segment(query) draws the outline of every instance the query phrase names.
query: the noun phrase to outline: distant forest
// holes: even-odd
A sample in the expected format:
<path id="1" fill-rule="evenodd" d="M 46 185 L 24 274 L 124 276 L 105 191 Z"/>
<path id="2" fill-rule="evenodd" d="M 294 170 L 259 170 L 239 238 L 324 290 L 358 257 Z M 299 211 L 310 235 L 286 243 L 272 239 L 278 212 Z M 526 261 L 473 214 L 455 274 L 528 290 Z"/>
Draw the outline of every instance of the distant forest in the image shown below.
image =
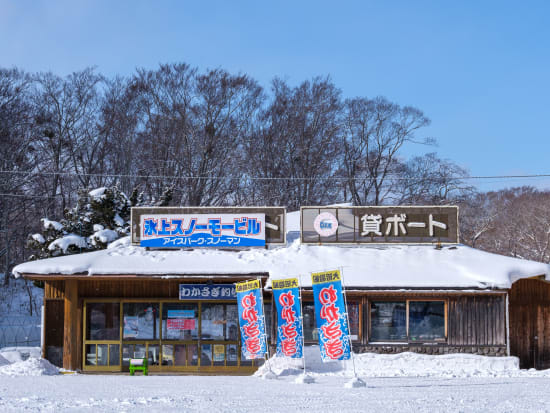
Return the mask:
<path id="1" fill-rule="evenodd" d="M 161 65 L 155 70 L 137 69 L 132 76 L 109 78 L 90 68 L 62 77 L 49 73 L 26 73 L 15 68 L 0 70 L 0 272 L 9 273 L 14 265 L 27 259 L 32 253 L 28 243 L 29 235 L 40 230 L 41 218 L 59 219 L 77 203 L 79 191 L 114 185 L 135 202 L 145 205 L 217 206 L 222 205 L 282 205 L 292 212 L 301 206 L 348 202 L 357 205 L 427 205 L 456 204 L 460 206 L 461 242 L 478 248 L 506 255 L 550 262 L 550 193 L 526 187 L 484 193 L 477 191 L 468 179 L 468 172 L 451 160 L 441 159 L 433 151 L 435 141 L 423 135 L 430 120 L 421 110 L 389 101 L 383 97 L 343 99 L 340 89 L 327 77 L 315 77 L 296 86 L 276 77 L 266 90 L 248 75 L 230 73 L 222 69 L 202 71 L 183 63 Z M 404 148 L 426 149 L 424 156 L 406 157 Z"/>

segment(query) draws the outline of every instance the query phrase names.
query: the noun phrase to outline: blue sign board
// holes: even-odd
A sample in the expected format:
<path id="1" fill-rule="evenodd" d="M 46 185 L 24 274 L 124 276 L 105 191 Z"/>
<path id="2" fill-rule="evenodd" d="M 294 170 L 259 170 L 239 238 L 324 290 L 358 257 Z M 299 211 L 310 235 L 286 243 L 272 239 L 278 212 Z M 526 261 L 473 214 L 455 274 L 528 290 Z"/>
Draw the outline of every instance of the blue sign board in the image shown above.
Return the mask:
<path id="1" fill-rule="evenodd" d="M 321 356 L 323 361 L 342 360 L 347 360 L 351 358 L 349 329 L 347 315 L 342 289 L 341 275 L 339 270 L 317 273 L 312 273 L 312 284 L 319 341 Z"/>
<path id="2" fill-rule="evenodd" d="M 140 246 L 145 247 L 168 248 L 185 248 L 208 247 L 212 248 L 247 247 L 265 247 L 265 214 L 253 213 L 245 214 L 218 214 L 214 215 L 204 214 L 141 215 L 141 231 Z"/>
<path id="3" fill-rule="evenodd" d="M 179 300 L 235 300 L 237 296 L 234 284 L 179 284 Z"/>

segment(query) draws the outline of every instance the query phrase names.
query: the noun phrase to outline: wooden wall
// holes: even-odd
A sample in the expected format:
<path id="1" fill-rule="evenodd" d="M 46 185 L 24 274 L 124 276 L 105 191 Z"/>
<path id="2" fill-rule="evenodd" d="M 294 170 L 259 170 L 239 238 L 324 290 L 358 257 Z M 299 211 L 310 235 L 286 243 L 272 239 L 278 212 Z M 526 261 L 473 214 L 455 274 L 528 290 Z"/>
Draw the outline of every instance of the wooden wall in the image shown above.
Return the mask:
<path id="1" fill-rule="evenodd" d="M 506 308 L 504 295 L 479 295 L 477 296 L 462 296 L 449 298 L 448 319 L 448 341 L 449 345 L 460 345 L 485 346 L 506 345 Z"/>
<path id="2" fill-rule="evenodd" d="M 369 301 L 386 300 L 403 300 L 407 299 L 422 300 L 447 300 L 447 324 L 447 346 L 472 346 L 476 347 L 491 346 L 506 346 L 506 296 L 504 292 L 487 294 L 479 293 L 471 294 L 450 293 L 440 292 L 427 295 L 413 292 L 407 294 L 399 293 L 385 294 L 373 293 L 367 293 L 367 300 L 364 310 L 364 331 L 368 331 Z M 364 343 L 368 343 L 368 337 L 364 337 Z"/>
<path id="3" fill-rule="evenodd" d="M 545 369 L 550 368 L 550 283 L 535 279 L 523 279 L 513 284 L 509 297 L 510 327 L 510 349 L 512 355 L 519 357 L 521 368 L 530 368 Z"/>

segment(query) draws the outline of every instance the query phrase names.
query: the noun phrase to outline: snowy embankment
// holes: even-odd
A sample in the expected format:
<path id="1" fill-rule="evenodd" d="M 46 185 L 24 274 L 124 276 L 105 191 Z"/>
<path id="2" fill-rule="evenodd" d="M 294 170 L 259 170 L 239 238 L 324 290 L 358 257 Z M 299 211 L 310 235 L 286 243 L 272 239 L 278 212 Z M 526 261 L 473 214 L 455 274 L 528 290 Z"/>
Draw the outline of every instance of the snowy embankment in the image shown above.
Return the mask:
<path id="1" fill-rule="evenodd" d="M 0 376 L 31 376 L 54 375 L 59 374 L 60 370 L 48 361 L 40 357 L 40 348 L 36 347 L 8 347 L 0 349 Z"/>
<path id="2" fill-rule="evenodd" d="M 537 376 L 550 377 L 550 371 L 520 370 L 518 357 L 492 357 L 466 354 L 428 355 L 406 352 L 392 355 L 369 353 L 355 354 L 355 371 L 359 377 L 431 377 L 454 378 L 483 377 L 516 377 Z M 352 361 L 322 363 L 318 346 L 309 346 L 305 348 L 306 360 L 306 373 L 314 377 L 333 376 L 352 377 L 354 370 Z M 261 377 L 265 375 L 269 367 L 278 377 L 300 375 L 303 371 L 301 358 L 297 360 L 285 358 L 273 357 L 256 372 L 256 376 Z"/>

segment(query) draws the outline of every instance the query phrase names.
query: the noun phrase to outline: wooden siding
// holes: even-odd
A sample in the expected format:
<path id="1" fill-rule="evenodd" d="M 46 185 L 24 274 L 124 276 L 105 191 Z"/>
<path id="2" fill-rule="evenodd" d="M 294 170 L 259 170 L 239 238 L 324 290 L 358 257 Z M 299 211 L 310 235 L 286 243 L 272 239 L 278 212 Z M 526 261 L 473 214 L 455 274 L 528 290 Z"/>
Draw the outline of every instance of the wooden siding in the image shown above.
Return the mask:
<path id="1" fill-rule="evenodd" d="M 512 355 L 519 357 L 521 368 L 530 368 L 545 369 L 550 368 L 550 283 L 534 279 L 523 279 L 513 284 L 509 297 L 510 327 L 510 350 Z"/>
<path id="2" fill-rule="evenodd" d="M 64 299 L 64 281 L 45 281 L 44 286 L 44 299 Z"/>
<path id="3" fill-rule="evenodd" d="M 506 296 L 503 292 L 486 294 L 479 293 L 473 294 L 446 293 L 442 291 L 429 294 L 421 293 L 386 293 L 382 294 L 374 292 L 367 294 L 367 300 L 364 310 L 364 331 L 369 331 L 369 302 L 381 300 L 391 301 L 408 300 L 442 300 L 447 302 L 447 346 L 473 346 L 477 347 L 488 346 L 506 346 Z M 364 337 L 363 343 L 368 344 L 368 337 Z"/>
<path id="4" fill-rule="evenodd" d="M 475 346 L 493 346 L 506 345 L 506 313 L 505 296 L 501 295 L 497 296 L 491 296 L 481 295 L 477 296 L 449 297 L 448 322 L 448 344 L 462 346 L 462 345 Z"/>

